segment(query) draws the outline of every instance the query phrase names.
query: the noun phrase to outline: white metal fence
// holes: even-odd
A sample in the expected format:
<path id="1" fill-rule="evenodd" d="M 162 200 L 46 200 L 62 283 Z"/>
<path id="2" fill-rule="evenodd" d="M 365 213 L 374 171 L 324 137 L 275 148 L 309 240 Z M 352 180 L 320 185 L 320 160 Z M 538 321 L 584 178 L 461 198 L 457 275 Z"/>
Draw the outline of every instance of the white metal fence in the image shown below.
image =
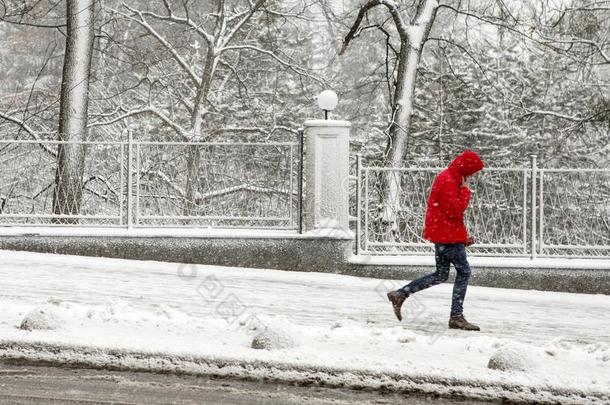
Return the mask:
<path id="1" fill-rule="evenodd" d="M 470 186 L 473 191 L 471 202 L 465 218 L 468 229 L 478 242 L 469 249 L 475 254 L 497 256 L 529 256 L 610 257 L 610 169 L 546 169 L 537 167 L 536 160 L 533 156 L 531 166 L 526 168 L 486 168 L 472 179 Z M 357 237 L 356 250 L 357 254 L 384 255 L 401 255 L 428 254 L 432 252 L 431 244 L 422 239 L 427 197 L 434 177 L 443 168 L 407 168 L 393 169 L 378 167 L 365 167 L 359 158 L 356 167 L 356 196 L 354 217 Z"/>
<path id="2" fill-rule="evenodd" d="M 296 229 L 299 224 L 300 142 L 248 142 L 232 143 L 204 142 L 192 143 L 135 141 L 130 138 L 123 142 L 77 142 L 22 140 L 0 140 L 0 225 L 80 225 L 126 227 L 191 226 L 214 227 L 244 227 Z M 67 146 L 82 147 L 82 178 L 71 179 L 70 171 L 59 164 L 60 147 L 67 151 Z M 57 185 L 62 180 L 82 193 L 70 193 L 67 200 L 58 199 Z M 69 198 L 80 199 L 79 210 L 58 209 L 57 200 L 68 206 Z"/>
<path id="3" fill-rule="evenodd" d="M 193 143 L 136 141 L 130 138 L 123 142 L 83 142 L 0 140 L 0 225 L 78 225 L 124 227 L 236 227 L 298 229 L 300 225 L 301 186 L 301 144 L 297 138 L 292 142 Z M 487 168 L 472 179 L 471 186 L 474 192 L 466 218 L 467 226 L 478 242 L 471 249 L 475 254 L 501 256 L 532 256 L 610 257 L 610 169 L 554 169 L 538 168 L 534 157 L 530 166 L 523 168 Z M 356 192 L 352 194 L 352 215 L 356 223 L 356 251 L 362 254 L 383 255 L 428 254 L 432 246 L 421 238 L 428 193 L 434 177 L 443 168 L 407 168 L 393 169 L 364 166 L 359 158 L 355 168 Z M 61 170 L 60 153 L 72 153 L 79 148 L 82 153 L 82 176 L 74 180 L 72 170 Z M 57 184 L 62 181 L 75 187 L 63 200 L 58 198 Z M 70 198 L 77 198 L 80 202 L 76 212 Z M 72 208 L 58 206 L 57 201 Z"/>

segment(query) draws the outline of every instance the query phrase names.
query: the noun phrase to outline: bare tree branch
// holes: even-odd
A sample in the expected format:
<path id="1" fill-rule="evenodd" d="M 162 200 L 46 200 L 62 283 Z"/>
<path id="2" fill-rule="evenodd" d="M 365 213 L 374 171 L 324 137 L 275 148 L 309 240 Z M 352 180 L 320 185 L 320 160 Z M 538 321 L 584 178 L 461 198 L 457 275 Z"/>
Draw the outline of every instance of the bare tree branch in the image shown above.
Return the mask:
<path id="1" fill-rule="evenodd" d="M 187 63 L 185 59 L 180 56 L 173 45 L 172 45 L 149 24 L 143 17 L 144 13 L 133 9 L 126 5 L 124 6 L 134 14 L 132 15 L 136 15 L 140 18 L 136 18 L 117 11 L 117 13 L 122 15 L 131 20 L 136 22 L 143 27 L 162 44 L 187 74 L 192 81 L 198 86 L 201 86 L 201 81 L 194 71 L 192 67 Z"/>
<path id="2" fill-rule="evenodd" d="M 186 140 L 190 140 L 189 136 L 190 132 L 186 130 L 179 125 L 157 109 L 151 107 L 147 107 L 149 108 L 144 108 L 127 112 L 119 116 L 109 120 L 101 121 L 89 124 L 88 128 L 110 125 L 126 119 L 130 117 L 147 114 L 150 114 L 158 118 L 165 124 L 174 130 L 175 132 Z"/>
<path id="3" fill-rule="evenodd" d="M 326 85 L 325 81 L 318 77 L 309 73 L 307 69 L 298 65 L 297 63 L 291 62 L 284 59 L 277 55 L 273 52 L 253 45 L 234 45 L 230 46 L 226 46 L 220 49 L 219 48 L 219 53 L 230 51 L 241 50 L 247 50 L 252 51 L 269 56 L 281 65 L 296 73 L 301 76 L 307 77 L 313 80 L 322 85 Z"/>
<path id="4" fill-rule="evenodd" d="M 357 16 L 350 30 L 344 39 L 339 55 L 343 54 L 353 39 L 357 36 L 360 31 L 360 26 L 362 21 L 370 9 L 380 5 L 387 7 L 394 21 L 401 40 L 407 40 L 408 35 L 407 32 L 407 28 L 399 12 L 397 4 L 392 0 L 371 0 L 361 7 Z"/>
<path id="5" fill-rule="evenodd" d="M 238 22 L 231 28 L 230 32 L 225 35 L 219 47 L 224 47 L 231 42 L 238 31 L 251 19 L 252 15 L 258 11 L 264 4 L 268 0 L 258 0 L 255 4 L 251 6 L 250 11 L 241 16 Z"/>
<path id="6" fill-rule="evenodd" d="M 190 27 L 196 32 L 202 36 L 209 46 L 214 46 L 214 37 L 193 21 L 189 17 L 187 12 L 185 17 L 179 17 L 174 14 L 170 14 L 166 16 L 164 16 L 154 13 L 146 11 L 138 11 L 123 3 L 123 6 L 129 10 L 135 13 L 141 13 L 142 15 L 151 17 L 158 20 L 172 22 L 181 24 L 185 24 Z M 186 4 L 185 7 L 186 10 Z"/>
<path id="7" fill-rule="evenodd" d="M 40 138 L 40 134 L 29 126 L 23 121 L 10 115 L 4 113 L 0 110 L 0 118 L 2 118 L 17 125 L 30 135 L 31 138 L 37 141 L 44 141 Z M 40 147 L 52 156 L 57 158 L 57 152 L 50 148 L 46 145 L 40 142 Z"/>

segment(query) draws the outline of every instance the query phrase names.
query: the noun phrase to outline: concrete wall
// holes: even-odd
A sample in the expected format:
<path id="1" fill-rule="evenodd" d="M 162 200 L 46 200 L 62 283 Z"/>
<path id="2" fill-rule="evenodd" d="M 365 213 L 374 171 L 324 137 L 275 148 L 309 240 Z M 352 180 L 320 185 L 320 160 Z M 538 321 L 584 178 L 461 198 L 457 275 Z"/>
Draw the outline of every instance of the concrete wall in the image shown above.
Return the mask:
<path id="1" fill-rule="evenodd" d="M 547 268 L 489 267 L 471 266 L 472 270 L 470 282 L 471 285 L 505 288 L 526 289 L 580 293 L 601 294 L 610 294 L 610 270 L 592 269 Z M 387 265 L 349 264 L 346 274 L 362 277 L 370 277 L 403 280 L 411 280 L 425 274 L 436 271 L 433 266 L 412 265 L 408 266 Z M 454 278 L 454 269 L 451 270 L 450 283 Z"/>
<path id="2" fill-rule="evenodd" d="M 345 270 L 336 267 L 346 267 L 348 258 L 351 253 L 352 240 L 324 237 L 257 237 L 167 237 L 102 235 L 102 236 L 5 235 L 0 237 L 0 249 L 101 257 L 175 262 L 242 267 L 264 268 L 299 271 L 340 272 Z"/>

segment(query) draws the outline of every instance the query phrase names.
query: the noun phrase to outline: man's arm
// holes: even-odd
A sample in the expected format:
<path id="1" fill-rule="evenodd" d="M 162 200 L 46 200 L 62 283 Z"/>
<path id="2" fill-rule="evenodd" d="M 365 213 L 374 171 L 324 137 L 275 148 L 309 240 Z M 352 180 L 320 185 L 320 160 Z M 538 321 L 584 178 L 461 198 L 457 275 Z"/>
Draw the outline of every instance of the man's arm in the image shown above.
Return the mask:
<path id="1" fill-rule="evenodd" d="M 455 184 L 448 179 L 444 178 L 445 179 L 440 179 L 441 181 L 438 186 L 438 198 L 441 210 L 450 218 L 460 218 L 464 213 L 468 205 L 470 199 L 471 193 L 464 179 L 458 189 L 456 189 Z"/>

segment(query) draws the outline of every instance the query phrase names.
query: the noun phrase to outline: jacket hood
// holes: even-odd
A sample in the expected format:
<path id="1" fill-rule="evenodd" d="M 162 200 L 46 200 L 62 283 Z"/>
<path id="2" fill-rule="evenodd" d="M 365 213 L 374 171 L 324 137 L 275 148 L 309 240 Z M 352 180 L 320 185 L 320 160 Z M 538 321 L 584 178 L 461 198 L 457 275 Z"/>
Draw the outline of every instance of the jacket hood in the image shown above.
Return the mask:
<path id="1" fill-rule="evenodd" d="M 483 169 L 484 165 L 483 162 L 476 152 L 469 150 L 463 152 L 452 161 L 449 167 L 451 169 L 458 172 L 461 176 L 469 176 Z"/>

